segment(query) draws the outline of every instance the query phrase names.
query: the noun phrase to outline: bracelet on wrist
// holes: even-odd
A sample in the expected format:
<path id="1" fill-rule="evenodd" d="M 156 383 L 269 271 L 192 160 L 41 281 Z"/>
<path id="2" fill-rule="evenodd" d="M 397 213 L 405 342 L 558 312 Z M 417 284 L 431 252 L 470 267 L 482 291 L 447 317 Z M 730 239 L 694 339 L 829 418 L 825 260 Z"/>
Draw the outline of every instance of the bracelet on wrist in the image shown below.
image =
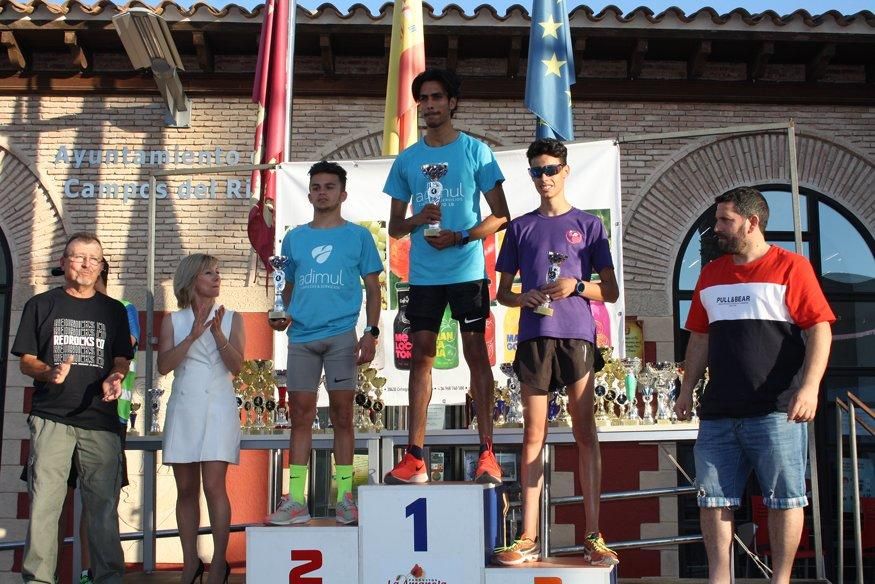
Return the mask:
<path id="1" fill-rule="evenodd" d="M 226 339 L 226 343 L 221 347 L 217 350 L 220 352 L 224 351 L 229 345 L 231 341 L 227 340 Z"/>

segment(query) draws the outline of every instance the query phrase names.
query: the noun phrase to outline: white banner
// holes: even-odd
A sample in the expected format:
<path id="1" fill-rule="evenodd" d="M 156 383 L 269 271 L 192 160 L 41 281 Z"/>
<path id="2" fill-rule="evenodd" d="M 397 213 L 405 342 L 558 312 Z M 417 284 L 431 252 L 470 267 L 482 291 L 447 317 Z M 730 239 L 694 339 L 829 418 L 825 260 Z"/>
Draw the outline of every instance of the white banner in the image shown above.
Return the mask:
<path id="1" fill-rule="evenodd" d="M 388 380 L 382 396 L 387 405 L 407 405 L 409 356 L 404 334 L 394 335 L 401 321 L 398 317 L 397 284 L 407 281 L 409 238 L 391 240 L 386 233 L 391 199 L 381 191 L 392 162 L 392 157 L 357 161 L 338 161 L 348 172 L 347 188 L 348 198 L 343 204 L 342 213 L 347 220 L 367 225 L 375 236 L 387 270 L 382 277 L 384 305 L 380 326 L 381 333 L 375 365 Z M 624 351 L 624 315 L 619 148 L 612 140 L 567 145 L 571 172 L 566 182 L 566 195 L 571 204 L 602 218 L 610 238 L 612 254 L 620 287 L 620 298 L 616 304 L 592 303 L 599 333 L 598 345 L 615 347 L 615 353 L 622 356 Z M 457 323 L 445 317 L 438 340 L 438 352 L 433 373 L 433 404 L 464 404 L 471 378 L 463 357 Z M 312 220 L 313 211 L 307 197 L 311 161 L 284 164 L 278 172 L 277 231 L 277 251 L 286 230 Z M 528 164 L 524 149 L 497 151 L 496 156 L 506 179 L 504 189 L 512 218 L 538 208 L 540 199 L 527 173 Z M 487 342 L 496 380 L 503 385 L 506 379 L 497 366 L 512 361 L 516 347 L 519 309 L 510 309 L 493 302 L 492 313 L 487 326 Z M 486 240 L 484 245 L 491 296 L 494 302 L 497 281 L 493 268 L 504 233 L 500 232 Z M 284 369 L 286 361 L 287 336 L 277 333 L 274 346 L 276 368 Z M 481 197 L 481 212 L 484 217 L 491 212 Z M 327 405 L 327 398 L 321 389 L 320 405 Z M 359 331 L 364 323 L 361 315 Z"/>

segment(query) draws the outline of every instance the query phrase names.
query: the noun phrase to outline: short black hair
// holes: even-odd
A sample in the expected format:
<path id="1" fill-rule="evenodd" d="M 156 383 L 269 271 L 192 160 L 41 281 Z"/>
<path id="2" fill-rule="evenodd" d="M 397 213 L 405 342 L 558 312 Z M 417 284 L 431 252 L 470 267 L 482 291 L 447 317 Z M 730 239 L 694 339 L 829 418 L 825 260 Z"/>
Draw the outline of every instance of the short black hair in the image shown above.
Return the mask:
<path id="1" fill-rule="evenodd" d="M 558 158 L 562 164 L 567 164 L 567 149 L 563 143 L 558 140 L 551 138 L 540 138 L 531 143 L 527 150 L 526 155 L 529 162 L 533 159 L 539 156 L 546 155 Z"/>
<path id="2" fill-rule="evenodd" d="M 428 68 L 416 76 L 413 81 L 411 87 L 413 99 L 418 103 L 420 100 L 421 89 L 423 84 L 430 81 L 438 82 L 443 88 L 448 98 L 454 98 L 458 101 L 460 94 L 461 80 L 454 72 L 447 70 L 435 68 Z M 456 108 L 452 109 L 450 114 L 454 113 Z"/>
<path id="3" fill-rule="evenodd" d="M 337 176 L 341 186 L 341 191 L 346 191 L 347 173 L 345 169 L 337 163 L 323 160 L 312 165 L 307 174 L 312 178 L 316 174 L 325 173 Z"/>
<path id="4" fill-rule="evenodd" d="M 769 207 L 765 198 L 757 189 L 750 187 L 738 187 L 716 197 L 714 201 L 718 204 L 723 203 L 732 203 L 735 208 L 735 212 L 746 218 L 756 215 L 759 219 L 759 229 L 764 235 L 769 218 Z"/>

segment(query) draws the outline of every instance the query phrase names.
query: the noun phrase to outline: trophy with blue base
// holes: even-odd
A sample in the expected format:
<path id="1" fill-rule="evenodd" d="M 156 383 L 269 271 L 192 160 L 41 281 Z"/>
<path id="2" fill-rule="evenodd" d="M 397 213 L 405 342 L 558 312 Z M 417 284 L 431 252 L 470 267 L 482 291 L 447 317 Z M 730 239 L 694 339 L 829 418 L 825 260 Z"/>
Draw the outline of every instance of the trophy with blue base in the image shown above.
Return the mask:
<path id="1" fill-rule="evenodd" d="M 443 190 L 443 186 L 440 180 L 448 172 L 448 162 L 439 163 L 425 164 L 420 167 L 423 174 L 429 181 L 426 186 L 426 193 L 428 204 L 440 205 Z M 424 237 L 434 237 L 439 235 L 441 231 L 441 226 L 439 221 L 428 224 L 424 231 Z"/>
<path id="2" fill-rule="evenodd" d="M 284 270 L 289 263 L 289 258 L 279 255 L 270 256 L 269 261 L 274 270 L 272 275 L 275 291 L 275 296 L 273 308 L 268 313 L 269 320 L 282 320 L 288 318 L 285 308 L 285 304 L 283 300 L 282 293 L 286 283 L 286 278 Z"/>

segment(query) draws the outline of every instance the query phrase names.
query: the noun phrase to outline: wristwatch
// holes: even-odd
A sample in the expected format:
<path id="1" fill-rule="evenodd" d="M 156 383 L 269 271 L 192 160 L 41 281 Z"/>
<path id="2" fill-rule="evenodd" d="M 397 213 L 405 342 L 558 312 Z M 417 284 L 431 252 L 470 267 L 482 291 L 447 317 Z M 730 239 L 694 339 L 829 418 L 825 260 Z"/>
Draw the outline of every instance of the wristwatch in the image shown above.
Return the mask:
<path id="1" fill-rule="evenodd" d="M 575 293 L 580 296 L 584 295 L 586 285 L 586 281 L 582 280 L 583 279 L 578 279 L 577 282 L 575 289 Z"/>
<path id="2" fill-rule="evenodd" d="M 459 233 L 460 239 L 457 245 L 458 247 L 462 247 L 470 242 L 470 235 L 468 230 L 461 230 Z"/>
<path id="3" fill-rule="evenodd" d="M 363 333 L 370 333 L 373 338 L 376 339 L 379 337 L 380 331 L 378 327 L 376 326 L 367 326 L 363 329 Z"/>

